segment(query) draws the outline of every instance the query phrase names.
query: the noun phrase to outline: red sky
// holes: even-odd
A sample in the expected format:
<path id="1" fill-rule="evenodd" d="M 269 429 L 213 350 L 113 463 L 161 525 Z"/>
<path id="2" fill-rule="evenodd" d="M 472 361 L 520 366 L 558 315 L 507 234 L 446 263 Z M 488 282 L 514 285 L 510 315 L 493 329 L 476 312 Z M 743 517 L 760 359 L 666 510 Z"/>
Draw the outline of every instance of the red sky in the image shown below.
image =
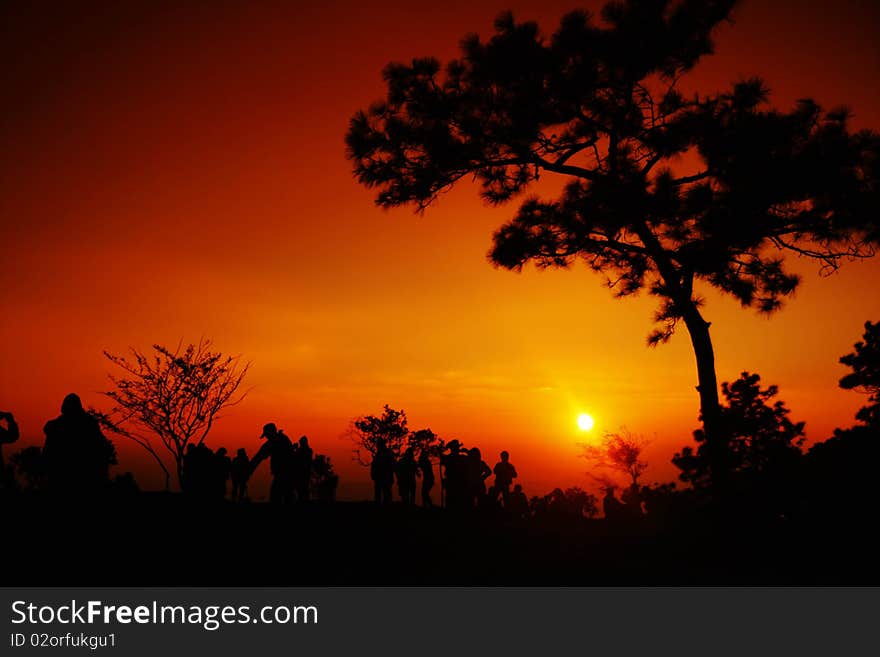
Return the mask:
<path id="1" fill-rule="evenodd" d="M 253 361 L 248 399 L 217 425 L 209 444 L 255 449 L 261 424 L 273 419 L 291 435 L 308 434 L 317 450 L 331 455 L 342 478 L 342 496 L 360 497 L 367 474 L 350 460 L 350 447 L 341 437 L 352 418 L 390 405 L 406 409 L 411 423 L 480 447 L 489 462 L 507 447 L 529 493 L 543 493 L 555 485 L 589 485 L 576 443 L 622 425 L 651 438 L 649 479 L 673 479 L 670 454 L 690 440 L 698 409 L 693 358 L 684 331 L 658 350 L 644 347 L 654 305 L 648 298 L 616 302 L 587 270 L 512 273 L 493 269 L 486 260 L 492 232 L 516 207 L 486 208 L 465 184 L 420 218 L 405 209 L 382 213 L 352 178 L 342 142 L 350 114 L 382 95 L 381 69 L 387 62 L 431 54 L 448 60 L 465 32 L 488 34 L 495 14 L 508 7 L 551 32 L 573 2 L 469 2 L 269 2 L 5 4 L 0 11 L 3 105 L 0 115 L 0 301 L 0 408 L 17 413 L 26 444 L 41 443 L 43 422 L 57 414 L 63 395 L 73 390 L 98 407 L 110 368 L 100 352 L 210 337 L 220 349 Z M 836 362 L 861 335 L 863 321 L 880 319 L 880 261 L 850 264 L 828 279 L 809 263 L 796 262 L 804 284 L 782 312 L 768 320 L 706 292 L 721 381 L 748 369 L 779 386 L 796 419 L 806 420 L 809 439 L 821 440 L 836 426 L 848 425 L 862 398 L 835 385 L 845 370 Z M 764 76 L 781 108 L 804 96 L 853 108 L 855 126 L 880 128 L 878 13 L 871 2 L 745 1 L 718 34 L 717 55 L 702 62 L 686 86 L 710 93 L 753 73 Z M 155 468 L 131 446 L 119 444 L 121 469 L 133 469 L 147 488 L 160 484 Z M 591 435 L 577 432 L 577 413 L 590 412 L 598 423 Z"/>

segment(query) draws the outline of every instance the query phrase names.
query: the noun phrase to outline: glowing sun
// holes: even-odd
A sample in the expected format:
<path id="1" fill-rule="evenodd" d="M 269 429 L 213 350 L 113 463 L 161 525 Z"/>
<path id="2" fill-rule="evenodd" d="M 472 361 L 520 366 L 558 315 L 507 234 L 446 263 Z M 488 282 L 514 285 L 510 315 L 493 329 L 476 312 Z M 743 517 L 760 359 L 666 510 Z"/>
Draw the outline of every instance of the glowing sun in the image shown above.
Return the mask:
<path id="1" fill-rule="evenodd" d="M 577 425 L 581 431 L 588 431 L 592 429 L 594 425 L 594 421 L 592 417 L 587 414 L 580 414 L 577 418 Z"/>

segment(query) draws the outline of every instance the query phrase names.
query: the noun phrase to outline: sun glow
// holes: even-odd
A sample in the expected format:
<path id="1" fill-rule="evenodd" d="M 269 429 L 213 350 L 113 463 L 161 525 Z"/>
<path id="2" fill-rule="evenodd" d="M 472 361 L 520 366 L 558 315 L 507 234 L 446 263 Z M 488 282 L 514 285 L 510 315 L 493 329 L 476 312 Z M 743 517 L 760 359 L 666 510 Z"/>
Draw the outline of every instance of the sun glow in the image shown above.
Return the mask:
<path id="1" fill-rule="evenodd" d="M 594 421 L 592 417 L 587 414 L 580 414 L 577 418 L 577 425 L 581 431 L 588 431 L 592 429 L 594 425 Z"/>

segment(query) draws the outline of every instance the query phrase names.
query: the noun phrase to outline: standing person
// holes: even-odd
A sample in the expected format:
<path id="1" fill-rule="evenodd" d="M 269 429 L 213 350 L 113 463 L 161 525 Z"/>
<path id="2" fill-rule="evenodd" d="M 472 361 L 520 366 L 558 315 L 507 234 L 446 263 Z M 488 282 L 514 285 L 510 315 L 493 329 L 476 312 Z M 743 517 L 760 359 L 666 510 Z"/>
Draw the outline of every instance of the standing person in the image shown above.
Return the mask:
<path id="1" fill-rule="evenodd" d="M 441 455 L 441 463 L 443 474 L 442 485 L 445 492 L 445 506 L 450 509 L 461 509 L 467 507 L 467 476 L 465 456 L 462 450 L 461 444 L 456 438 L 447 443 L 448 454 Z"/>
<path id="2" fill-rule="evenodd" d="M 516 484 L 509 496 L 508 501 L 505 505 L 505 509 L 511 517 L 520 520 L 527 518 L 529 514 L 529 504 L 528 499 L 520 484 Z"/>
<path id="3" fill-rule="evenodd" d="M 44 427 L 45 441 L 42 453 L 45 464 L 49 488 L 55 493 L 79 495 L 98 492 L 108 484 L 110 463 L 114 456 L 113 445 L 103 434 L 97 420 L 86 412 L 78 395 L 71 393 L 66 396 L 62 403 L 60 416 L 47 422 Z"/>
<path id="4" fill-rule="evenodd" d="M 183 463 L 183 469 L 182 492 L 194 499 L 202 500 L 216 496 L 219 485 L 217 480 L 219 476 L 216 460 L 217 455 L 204 443 L 190 444 L 186 446 Z"/>
<path id="5" fill-rule="evenodd" d="M 473 447 L 468 450 L 466 468 L 467 502 L 467 507 L 472 508 L 479 505 L 486 493 L 486 489 L 485 480 L 493 473 L 488 465 L 482 460 L 479 448 Z"/>
<path id="6" fill-rule="evenodd" d="M 0 490 L 7 488 L 11 484 L 12 478 L 12 474 L 7 472 L 3 457 L 2 448 L 4 444 L 11 444 L 17 441 L 20 436 L 19 428 L 11 412 L 0 411 L 0 421 L 5 421 L 6 427 L 0 426 Z"/>
<path id="7" fill-rule="evenodd" d="M 414 447 L 409 447 L 398 461 L 396 467 L 396 473 L 400 498 L 404 505 L 412 505 L 415 501 L 416 482 L 418 467 L 414 454 Z"/>
<path id="8" fill-rule="evenodd" d="M 292 502 L 293 496 L 292 463 L 294 448 L 289 438 L 272 423 L 267 423 L 263 428 L 260 438 L 265 438 L 266 442 L 262 445 L 251 461 L 249 470 L 252 474 L 262 461 L 268 458 L 272 481 L 270 487 L 270 502 L 277 504 L 288 504 Z"/>
<path id="9" fill-rule="evenodd" d="M 220 447 L 214 454 L 214 469 L 212 478 L 214 486 L 212 493 L 222 500 L 226 498 L 227 488 L 227 482 L 230 476 L 231 466 L 231 460 L 225 447 Z"/>
<path id="10" fill-rule="evenodd" d="M 371 463 L 370 470 L 371 478 L 374 484 L 374 499 L 376 503 L 382 505 L 391 503 L 392 493 L 392 488 L 394 480 L 395 460 L 393 454 L 387 446 L 384 441 L 380 440 L 377 444 L 376 452 Z"/>
<path id="11" fill-rule="evenodd" d="M 247 497 L 247 483 L 250 472 L 250 463 L 245 448 L 239 448 L 230 465 L 230 474 L 232 486 L 231 497 L 232 501 L 244 501 Z"/>
<path id="12" fill-rule="evenodd" d="M 313 451 L 309 445 L 307 436 L 303 435 L 299 440 L 297 448 L 295 452 L 293 461 L 294 469 L 294 484 L 298 502 L 308 502 L 313 462 Z"/>
<path id="13" fill-rule="evenodd" d="M 423 507 L 428 508 L 432 507 L 431 491 L 435 483 L 435 479 L 432 462 L 428 451 L 423 449 L 418 460 L 418 468 L 422 477 L 421 494 Z"/>
<path id="14" fill-rule="evenodd" d="M 500 462 L 495 465 L 493 471 L 495 477 L 494 484 L 496 491 L 500 493 L 505 506 L 507 506 L 510 492 L 510 487 L 513 483 L 513 479 L 517 478 L 517 473 L 515 468 L 509 461 L 509 453 L 505 450 L 500 453 Z"/>

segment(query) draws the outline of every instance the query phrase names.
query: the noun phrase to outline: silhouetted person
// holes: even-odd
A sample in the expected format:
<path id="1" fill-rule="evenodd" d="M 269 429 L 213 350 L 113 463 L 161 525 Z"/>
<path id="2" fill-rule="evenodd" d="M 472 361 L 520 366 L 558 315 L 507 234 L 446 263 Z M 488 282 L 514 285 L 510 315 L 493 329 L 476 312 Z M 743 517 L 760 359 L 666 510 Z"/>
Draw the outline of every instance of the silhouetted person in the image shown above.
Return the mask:
<path id="1" fill-rule="evenodd" d="M 195 444 L 191 443 L 186 446 L 183 462 L 183 472 L 182 489 L 186 496 L 203 499 L 217 496 L 219 474 L 216 461 L 216 456 L 212 450 L 203 443 Z"/>
<path id="2" fill-rule="evenodd" d="M 103 434 L 97 420 L 86 412 L 78 395 L 71 393 L 65 397 L 62 403 L 60 416 L 46 423 L 44 431 L 46 438 L 42 453 L 50 490 L 58 494 L 85 494 L 96 493 L 105 487 L 108 481 L 108 441 Z"/>
<path id="3" fill-rule="evenodd" d="M 293 479 L 292 475 L 293 445 L 288 437 L 272 423 L 267 423 L 264 427 L 260 438 L 265 438 L 266 440 L 252 459 L 250 470 L 254 471 L 262 461 L 268 458 L 272 481 L 270 487 L 270 502 L 278 504 L 289 504 L 293 498 Z"/>
<path id="4" fill-rule="evenodd" d="M 418 468 L 421 474 L 422 480 L 421 490 L 422 504 L 424 508 L 430 508 L 433 504 L 431 497 L 431 491 L 435 483 L 435 478 L 433 470 L 433 466 L 429 455 L 427 451 L 423 450 L 420 455 L 418 462 Z"/>
<path id="5" fill-rule="evenodd" d="M 19 428 L 12 413 L 0 411 L 0 421 L 5 421 L 5 427 L 0 424 L 0 489 L 7 488 L 11 482 L 12 474 L 7 472 L 3 458 L 3 445 L 15 443 L 20 437 Z"/>
<path id="6" fill-rule="evenodd" d="M 506 506 L 508 500 L 509 494 L 513 479 L 517 478 L 517 473 L 515 468 L 509 461 L 509 452 L 503 450 L 500 454 L 501 461 L 495 465 L 493 470 L 494 476 L 494 486 L 501 496 Z"/>
<path id="7" fill-rule="evenodd" d="M 445 493 L 445 503 L 447 508 L 458 510 L 467 508 L 468 504 L 467 465 L 467 457 L 458 440 L 451 440 L 447 445 L 449 453 L 441 456 L 442 478 L 442 483 Z"/>
<path id="8" fill-rule="evenodd" d="M 230 476 L 232 485 L 231 498 L 234 501 L 242 501 L 247 498 L 247 484 L 250 473 L 250 463 L 245 448 L 239 448 L 235 456 L 230 463 Z"/>
<path id="9" fill-rule="evenodd" d="M 529 516 L 529 506 L 528 499 L 524 492 L 520 484 L 515 484 L 513 491 L 509 493 L 508 498 L 505 504 L 505 508 L 511 517 L 518 519 L 523 519 Z"/>
<path id="10" fill-rule="evenodd" d="M 502 509 L 500 501 L 500 492 L 494 486 L 490 486 L 482 496 L 477 501 L 478 507 L 483 514 L 491 517 L 495 517 L 500 513 Z"/>
<path id="11" fill-rule="evenodd" d="M 405 505 L 412 505 L 415 501 L 416 481 L 417 477 L 418 465 L 414 455 L 414 448 L 409 447 L 398 461 L 396 465 L 396 472 L 398 485 L 398 489 L 401 500 Z"/>
<path id="12" fill-rule="evenodd" d="M 202 500 L 218 497 L 218 472 L 216 455 L 204 442 L 194 445 L 188 444 L 184 459 L 184 478 L 186 494 Z"/>
<path id="13" fill-rule="evenodd" d="M 393 454 L 383 441 L 379 441 L 377 445 L 377 449 L 370 466 L 370 472 L 371 478 L 374 484 L 374 499 L 377 504 L 390 504 L 392 497 L 392 488 L 394 480 L 395 462 Z"/>
<path id="14" fill-rule="evenodd" d="M 214 458 L 212 478 L 212 493 L 219 499 L 225 499 L 227 490 L 227 482 L 230 476 L 231 464 L 231 460 L 225 447 L 221 447 L 214 453 Z"/>
<path id="15" fill-rule="evenodd" d="M 603 511 L 606 519 L 611 523 L 616 523 L 625 518 L 627 512 L 624 504 L 615 497 L 615 486 L 607 486 L 605 489 L 606 492 L 603 498 Z"/>
<path id="16" fill-rule="evenodd" d="M 493 472 L 486 463 L 482 461 L 480 449 L 474 446 L 468 451 L 466 463 L 467 506 L 471 508 L 479 504 L 482 499 L 486 494 L 486 488 L 485 481 Z"/>
<path id="17" fill-rule="evenodd" d="M 313 461 L 313 451 L 309 445 L 308 439 L 305 435 L 300 438 L 297 447 L 293 454 L 293 481 L 298 501 L 305 502 L 309 500 L 309 492 Z"/>

